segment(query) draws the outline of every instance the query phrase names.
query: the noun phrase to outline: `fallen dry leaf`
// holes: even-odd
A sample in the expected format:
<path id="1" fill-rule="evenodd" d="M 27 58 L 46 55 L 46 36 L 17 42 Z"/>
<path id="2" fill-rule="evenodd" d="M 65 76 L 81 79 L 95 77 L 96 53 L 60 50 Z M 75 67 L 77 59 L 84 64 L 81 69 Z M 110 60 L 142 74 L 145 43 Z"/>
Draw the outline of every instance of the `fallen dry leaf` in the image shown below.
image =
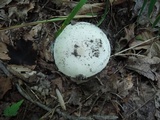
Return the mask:
<path id="1" fill-rule="evenodd" d="M 129 25 L 129 26 L 124 28 L 125 32 L 125 36 L 120 38 L 121 39 L 117 42 L 117 46 L 119 46 L 116 51 L 119 51 L 128 45 L 129 42 L 133 39 L 134 39 L 135 35 L 134 28 L 135 30 L 135 24 L 133 24 Z"/>
<path id="2" fill-rule="evenodd" d="M 7 21 L 8 19 L 8 17 L 5 11 L 6 10 L 1 9 L 0 12 L 0 20 L 2 20 Z M 2 27 L 0 24 L 0 29 Z"/>
<path id="3" fill-rule="evenodd" d="M 152 31 L 148 29 L 141 29 L 139 33 L 139 35 L 138 33 L 132 41 L 134 41 L 129 43 L 129 47 L 132 47 L 144 42 L 146 40 L 150 39 L 154 37 L 154 35 Z M 149 42 L 145 44 L 143 44 L 134 48 L 134 50 L 145 50 L 149 49 L 150 45 L 154 42 L 152 41 Z"/>
<path id="4" fill-rule="evenodd" d="M 38 72 L 34 71 L 31 69 L 25 66 L 17 65 L 8 65 L 7 67 L 10 72 L 15 75 L 23 79 L 26 79 L 32 76 Z"/>
<path id="5" fill-rule="evenodd" d="M 61 77 L 59 77 L 51 81 L 52 85 L 52 87 L 56 88 L 57 87 L 61 92 L 65 92 L 64 88 L 63 87 L 63 82 Z"/>
<path id="6" fill-rule="evenodd" d="M 9 78 L 1 77 L 0 78 L 0 99 L 2 99 L 6 92 L 12 88 L 11 80 Z"/>
<path id="7" fill-rule="evenodd" d="M 82 14 L 93 13 L 94 14 L 99 12 L 103 10 L 105 5 L 105 3 L 95 3 L 93 4 L 86 4 L 83 6 L 82 7 L 78 13 L 78 14 Z"/>
<path id="8" fill-rule="evenodd" d="M 124 28 L 125 32 L 125 37 L 122 37 L 120 40 L 120 41 L 124 39 L 126 39 L 128 42 L 135 37 L 134 28 L 135 30 L 135 24 L 133 24 L 129 25 L 129 26 Z"/>
<path id="9" fill-rule="evenodd" d="M 129 94 L 128 90 L 129 90 L 133 87 L 132 76 L 131 74 L 127 74 L 129 75 L 125 78 L 123 78 L 125 79 L 120 82 L 121 81 L 117 81 L 117 83 L 118 89 L 117 87 L 118 91 L 118 94 L 124 97 L 128 95 Z"/>
<path id="10" fill-rule="evenodd" d="M 40 50 L 40 54 L 41 58 L 46 60 L 47 61 L 53 61 L 53 57 L 51 51 L 52 48 L 50 46 L 51 42 L 51 38 L 46 38 L 46 39 L 42 41 Z"/>
<path id="11" fill-rule="evenodd" d="M 28 12 L 34 8 L 35 4 L 33 1 L 32 3 L 26 4 L 25 3 L 25 7 L 23 4 L 18 6 L 9 7 L 8 11 L 9 15 L 8 14 L 9 18 L 11 18 L 15 15 L 19 17 L 18 18 L 22 19 L 26 19 L 27 15 L 28 17 Z"/>
<path id="12" fill-rule="evenodd" d="M 56 93 L 58 100 L 59 103 L 63 110 L 66 110 L 66 108 L 64 100 L 62 96 L 62 95 L 58 89 L 56 89 Z"/>
<path id="13" fill-rule="evenodd" d="M 8 53 L 8 50 L 6 44 L 5 44 L 2 42 L 0 42 L 0 59 L 5 60 L 10 60 L 10 58 L 7 53 Z"/>
<path id="14" fill-rule="evenodd" d="M 157 119 L 160 119 L 160 109 L 159 111 L 160 105 L 160 90 L 158 90 L 154 98 L 154 99 L 156 110 L 155 117 L 156 115 Z"/>
<path id="15" fill-rule="evenodd" d="M 158 57 L 160 60 L 160 41 L 157 41 L 153 43 L 149 49 L 148 48 L 147 55 L 150 57 Z"/>
<path id="16" fill-rule="evenodd" d="M 74 89 L 71 91 L 71 93 L 68 103 L 72 105 L 81 105 L 80 99 L 81 101 L 81 97 L 80 94 L 81 96 L 80 92 L 77 91 L 79 90 Z M 85 105 L 87 105 L 86 103 Z"/>
<path id="17" fill-rule="evenodd" d="M 32 28 L 29 32 L 30 33 L 24 33 L 26 34 L 22 37 L 26 40 L 32 40 L 30 41 L 35 40 L 36 37 L 37 39 L 37 35 L 38 37 L 40 30 L 41 32 L 42 26 L 42 24 L 39 24 L 33 27 Z"/>
<path id="18" fill-rule="evenodd" d="M 157 0 L 154 6 L 152 13 L 150 17 L 151 19 L 148 18 L 148 10 L 150 7 L 150 1 L 147 1 L 146 5 L 143 10 L 141 15 L 137 21 L 137 23 L 142 24 L 140 25 L 144 25 L 150 23 L 150 22 L 153 23 L 158 15 L 159 15 L 160 5 L 160 1 Z M 140 10 L 141 10 L 142 6 L 143 6 L 144 0 L 135 0 L 135 5 L 133 11 L 135 15 L 138 15 Z M 158 22 L 157 26 L 160 27 L 160 22 Z"/>
<path id="19" fill-rule="evenodd" d="M 91 13 L 92 15 L 92 13 L 95 14 L 103 10 L 104 10 L 105 3 L 95 3 L 91 4 L 86 4 L 82 6 L 82 7 L 77 14 L 82 14 L 80 15 L 85 14 Z M 77 2 L 68 2 L 67 4 L 72 10 L 77 4 Z"/>
<path id="20" fill-rule="evenodd" d="M 6 7 L 4 6 L 7 5 L 13 0 L 0 0 L 0 8 Z"/>
<path id="21" fill-rule="evenodd" d="M 1 38 L 0 36 L 0 41 L 4 43 L 9 44 L 10 43 L 9 36 L 10 35 L 6 35 L 8 34 L 4 31 L 1 31 L 0 34 Z"/>
<path id="22" fill-rule="evenodd" d="M 139 57 L 132 57 L 134 56 L 128 58 L 128 63 L 126 67 L 127 68 L 131 70 L 135 71 L 140 74 L 148 78 L 149 79 L 154 80 L 152 81 L 157 80 L 157 78 L 156 74 L 160 74 L 155 71 L 157 71 L 157 67 L 156 66 L 160 64 L 160 58 L 155 57 L 151 58 L 146 56 L 142 57 L 138 56 Z M 154 64 L 154 68 L 150 66 L 153 66 Z"/>
<path id="23" fill-rule="evenodd" d="M 112 6 L 113 5 L 118 5 L 123 3 L 127 1 L 128 0 L 109 0 Z M 133 0 L 132 0 L 130 1 L 135 1 Z"/>

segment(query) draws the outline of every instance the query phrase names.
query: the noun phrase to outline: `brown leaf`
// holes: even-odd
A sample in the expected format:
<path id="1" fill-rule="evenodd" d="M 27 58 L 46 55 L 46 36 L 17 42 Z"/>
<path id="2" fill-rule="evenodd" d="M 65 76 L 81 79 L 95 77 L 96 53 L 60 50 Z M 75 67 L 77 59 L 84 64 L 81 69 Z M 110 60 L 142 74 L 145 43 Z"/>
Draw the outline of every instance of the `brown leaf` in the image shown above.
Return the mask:
<path id="1" fill-rule="evenodd" d="M 61 92 L 64 92 L 65 91 L 63 87 L 62 80 L 60 77 L 57 78 L 51 81 L 53 87 L 54 85 L 55 89 L 57 86 L 58 88 Z M 56 86 L 55 87 L 55 85 L 56 85 Z"/>
<path id="2" fill-rule="evenodd" d="M 124 39 L 126 39 L 128 42 L 135 37 L 134 28 L 135 30 L 135 24 L 133 24 L 129 25 L 129 26 L 124 28 L 125 32 L 125 37 L 122 37 L 120 40 L 120 41 Z"/>
<path id="3" fill-rule="evenodd" d="M 35 37 L 37 37 L 42 28 L 42 24 L 39 24 L 33 27 L 32 28 L 29 32 L 30 33 L 27 33 L 23 36 L 25 40 L 35 40 Z"/>
<path id="4" fill-rule="evenodd" d="M 6 92 L 12 88 L 11 80 L 9 78 L 1 77 L 0 78 L 0 99 L 2 99 Z"/>
<path id="5" fill-rule="evenodd" d="M 128 0 L 109 0 L 112 5 L 118 5 L 123 3 L 127 1 Z M 130 0 L 130 2 L 133 2 L 135 0 Z"/>
<path id="6" fill-rule="evenodd" d="M 132 76 L 131 74 L 127 74 L 129 75 L 121 81 L 117 81 L 118 91 L 120 93 L 117 93 L 124 97 L 129 94 L 128 91 L 129 90 L 133 87 Z"/>
<path id="7" fill-rule="evenodd" d="M 51 44 L 51 38 L 46 38 L 46 39 L 42 41 L 40 51 L 41 58 L 46 60 L 47 61 L 53 61 L 53 57 L 51 51 L 50 42 Z"/>
<path id="8" fill-rule="evenodd" d="M 149 50 L 148 48 L 148 52 L 147 50 L 148 53 L 148 56 L 151 57 L 158 57 L 160 60 L 160 41 L 158 41 L 154 42 L 151 46 Z"/>
<path id="9" fill-rule="evenodd" d="M 91 4 L 87 4 L 83 5 L 81 9 L 79 10 L 78 14 L 82 14 L 81 15 L 83 14 L 92 13 L 97 13 L 103 10 L 105 5 L 105 3 L 95 3 Z M 68 2 L 68 7 L 69 5 L 72 10 L 77 4 L 77 2 Z"/>
<path id="10" fill-rule="evenodd" d="M 125 37 L 120 38 L 120 39 L 117 44 L 119 44 L 117 45 L 121 47 L 117 49 L 120 49 L 121 49 L 125 47 L 135 36 L 134 30 L 135 28 L 135 24 L 133 24 L 129 25 L 129 26 L 124 28 L 125 32 Z M 116 50 L 118 51 L 120 50 Z"/>
<path id="11" fill-rule="evenodd" d="M 0 8 L 6 7 L 4 6 L 7 5 L 13 0 L 0 0 Z"/>
<path id="12" fill-rule="evenodd" d="M 78 90 L 74 89 L 71 91 L 71 93 L 68 103 L 74 105 L 80 105 L 81 104 L 80 101 L 81 100 L 80 93 L 79 94 Z M 86 105 L 86 104 L 85 103 L 85 105 Z"/>
<path id="13" fill-rule="evenodd" d="M 153 71 L 153 69 L 157 69 L 156 66 L 159 64 L 160 64 L 160 59 L 156 57 L 151 58 L 146 56 L 142 57 L 138 56 L 140 57 L 129 57 L 128 61 L 128 65 L 126 67 L 131 70 L 135 71 L 140 74 L 148 78 L 149 79 L 153 80 L 157 80 L 156 77 L 157 79 L 155 72 L 156 70 Z M 151 64 L 153 67 L 153 65 L 156 67 L 153 68 L 151 68 Z"/>
<path id="14" fill-rule="evenodd" d="M 8 53 L 8 50 L 6 44 L 5 44 L 1 42 L 0 43 L 0 59 L 5 60 L 10 60 L 10 58 L 7 53 Z"/>
<path id="15" fill-rule="evenodd" d="M 146 29 L 142 29 L 138 35 L 137 34 L 133 40 L 132 41 L 134 42 L 130 42 L 129 47 L 132 47 L 144 42 L 146 40 L 153 38 L 154 36 L 152 31 Z M 152 41 L 149 42 L 145 44 L 143 44 L 134 48 L 134 50 L 143 50 L 141 49 L 145 50 L 149 49 L 151 44 L 154 42 Z"/>
<path id="16" fill-rule="evenodd" d="M 9 18 L 10 18 L 15 15 L 19 17 L 18 18 L 22 19 L 26 19 L 27 16 L 29 11 L 33 9 L 35 5 L 35 3 L 31 3 L 27 4 L 24 6 L 25 5 L 21 6 L 22 5 L 10 7 L 8 10 L 9 16 L 8 14 Z"/>
<path id="17" fill-rule="evenodd" d="M 0 36 L 0 41 L 3 41 L 3 43 L 9 44 L 10 42 L 8 33 L 7 35 L 5 31 L 1 31 L 0 34 L 1 38 Z"/>
<path id="18" fill-rule="evenodd" d="M 58 89 L 56 89 L 56 93 L 58 100 L 59 103 L 63 110 L 67 110 L 66 109 L 65 103 L 63 97 L 61 93 Z"/>
<path id="19" fill-rule="evenodd" d="M 93 4 L 86 4 L 83 6 L 82 7 L 78 13 L 79 14 L 93 13 L 97 13 L 103 10 L 105 5 L 105 3 L 95 3 Z"/>
<path id="20" fill-rule="evenodd" d="M 23 79 L 23 80 L 26 79 L 27 79 L 37 73 L 38 72 L 34 71 L 28 67 L 19 65 L 8 65 L 7 67 L 10 72 L 16 76 Z"/>

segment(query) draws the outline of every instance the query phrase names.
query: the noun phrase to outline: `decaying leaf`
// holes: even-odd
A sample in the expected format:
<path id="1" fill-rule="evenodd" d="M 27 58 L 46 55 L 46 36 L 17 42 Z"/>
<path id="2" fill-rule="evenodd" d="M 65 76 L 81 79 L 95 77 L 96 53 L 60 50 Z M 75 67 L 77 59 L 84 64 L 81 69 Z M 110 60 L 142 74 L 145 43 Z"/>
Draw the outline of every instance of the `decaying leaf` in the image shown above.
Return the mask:
<path id="1" fill-rule="evenodd" d="M 39 84 L 36 85 L 31 87 L 31 89 L 32 89 L 38 92 L 43 96 L 45 96 L 49 95 L 51 88 L 50 80 L 49 82 L 45 77 L 45 76 L 43 73 L 44 76 L 40 76 L 38 75 L 43 75 L 40 73 L 36 75 L 39 76 L 37 79 L 38 82 L 39 80 Z"/>
<path id="2" fill-rule="evenodd" d="M 19 3 L 17 4 L 29 4 L 30 0 L 15 0 Z"/>
<path id="3" fill-rule="evenodd" d="M 82 14 L 80 15 L 85 14 L 90 14 L 88 13 L 93 14 L 95 14 L 102 11 L 104 9 L 105 3 L 94 3 L 92 4 L 87 4 L 83 5 L 79 12 L 76 14 Z M 68 6 L 72 9 L 77 5 L 77 2 L 68 2 L 67 5 Z"/>
<path id="4" fill-rule="evenodd" d="M 93 4 L 86 4 L 83 6 L 82 7 L 78 13 L 78 14 L 82 14 L 93 13 L 94 14 L 99 12 L 103 10 L 105 5 L 105 3 L 95 3 Z"/>
<path id="5" fill-rule="evenodd" d="M 139 33 L 139 35 L 138 33 L 132 41 L 134 41 L 129 43 L 129 47 L 132 47 L 144 42 L 145 41 L 154 37 L 154 35 L 152 31 L 145 29 L 141 29 Z M 143 44 L 134 48 L 134 50 L 145 50 L 149 49 L 150 46 L 153 42 L 153 40 L 145 44 Z"/>
<path id="6" fill-rule="evenodd" d="M 1 77 L 0 78 L 0 99 L 2 99 L 6 92 L 12 88 L 11 80 L 9 78 Z"/>
<path id="7" fill-rule="evenodd" d="M 38 37 L 40 30 L 41 32 L 42 26 L 42 24 L 39 24 L 33 27 L 32 28 L 29 32 L 30 33 L 25 33 L 25 35 L 23 36 L 25 40 L 32 40 L 30 41 L 35 40 L 36 37 L 37 39 L 37 35 Z"/>
<path id="8" fill-rule="evenodd" d="M 6 20 L 7 22 L 8 17 L 5 11 L 6 10 L 1 9 L 0 12 L 0 20 L 4 20 L 5 21 Z M 0 26 L 1 28 L 1 24 Z"/>
<path id="9" fill-rule="evenodd" d="M 153 57 L 158 57 L 160 60 L 160 41 L 156 41 L 156 43 L 155 41 L 147 51 L 148 56 Z"/>
<path id="10" fill-rule="evenodd" d="M 10 58 L 7 53 L 8 53 L 8 50 L 6 44 L 5 44 L 2 42 L 0 42 L 0 59 L 5 60 L 10 60 Z"/>
<path id="11" fill-rule="evenodd" d="M 41 45 L 40 52 L 41 58 L 46 60 L 47 61 L 53 61 L 53 57 L 51 51 L 50 45 L 51 43 L 51 39 L 49 38 L 45 38 L 47 39 L 43 40 Z"/>
<path id="12" fill-rule="evenodd" d="M 112 6 L 113 5 L 118 5 L 123 3 L 127 1 L 128 0 L 109 0 Z M 132 0 L 130 1 L 135 1 L 133 0 Z"/>
<path id="13" fill-rule="evenodd" d="M 26 19 L 27 16 L 29 11 L 33 9 L 35 5 L 35 3 L 29 3 L 29 4 L 22 7 L 16 6 L 10 7 L 8 10 L 9 16 L 8 14 L 9 18 L 10 18 L 15 15 L 19 17 L 18 18 L 22 19 Z"/>
<path id="14" fill-rule="evenodd" d="M 0 8 L 6 7 L 4 6 L 7 5 L 13 0 L 0 0 Z"/>
<path id="15" fill-rule="evenodd" d="M 124 39 L 126 39 L 128 42 L 135 37 L 134 28 L 135 30 L 135 24 L 134 23 L 130 25 L 129 26 L 124 28 L 125 32 L 125 37 L 121 38 L 121 40 Z"/>
<path id="16" fill-rule="evenodd" d="M 58 99 L 58 103 L 59 102 L 61 107 L 62 107 L 63 110 L 66 110 L 66 108 L 63 97 L 62 96 L 62 95 L 58 89 L 56 89 L 56 94 Z"/>
<path id="17" fill-rule="evenodd" d="M 69 99 L 68 103 L 72 105 L 80 105 L 81 103 L 80 102 L 81 98 L 80 97 L 80 93 L 77 93 L 79 92 L 75 89 L 76 90 L 72 90 L 71 95 Z"/>
<path id="18" fill-rule="evenodd" d="M 56 87 L 55 88 L 57 87 L 61 92 L 64 92 L 65 91 L 63 85 L 63 81 L 61 77 L 59 77 L 51 81 L 52 85 L 52 87 Z"/>
<path id="19" fill-rule="evenodd" d="M 158 90 L 154 98 L 155 105 L 156 109 L 155 115 L 157 119 L 160 119 L 160 109 L 159 111 L 160 107 L 160 90 Z"/>
<path id="20" fill-rule="evenodd" d="M 15 75 L 23 79 L 26 79 L 33 75 L 37 73 L 38 72 L 34 71 L 31 69 L 27 67 L 19 65 L 8 65 L 7 67 L 10 72 Z"/>
<path id="21" fill-rule="evenodd" d="M 120 81 L 117 82 L 117 86 L 118 94 L 124 97 L 130 93 L 128 91 L 133 87 L 132 76 L 133 75 L 129 74 L 128 75 L 125 79 L 120 82 Z"/>
<path id="22" fill-rule="evenodd" d="M 160 73 L 156 72 L 160 70 L 160 68 L 158 67 L 157 67 L 160 63 L 160 43 L 159 38 L 155 38 L 157 39 L 152 40 L 147 43 L 142 45 L 135 48 L 133 49 L 136 50 L 146 50 L 144 51 L 142 56 L 137 55 L 137 57 L 130 56 L 128 59 L 128 61 L 127 68 L 137 72 L 142 75 L 148 78 L 149 79 L 154 80 L 158 80 Z M 130 44 L 130 47 L 134 46 L 140 42 L 142 41 L 142 42 L 147 39 L 153 38 L 153 34 L 149 31 L 146 30 L 137 36 L 141 41 L 139 41 L 139 42 L 135 40 L 134 42 Z"/>
<path id="23" fill-rule="evenodd" d="M 156 74 L 159 74 L 154 71 L 157 71 L 152 69 L 157 69 L 156 65 L 157 66 L 159 63 L 160 65 L 160 58 L 155 57 L 151 58 L 146 56 L 144 57 L 129 57 L 128 61 L 128 65 L 126 67 L 131 70 L 135 71 L 140 74 L 148 78 L 149 79 L 154 80 L 152 81 L 157 80 L 157 78 Z M 153 67 L 153 65 L 156 67 L 152 68 L 151 66 L 151 64 Z"/>
<path id="24" fill-rule="evenodd" d="M 119 45 L 116 45 L 120 47 L 115 51 L 118 51 L 122 49 L 127 45 L 128 45 L 129 42 L 133 39 L 134 39 L 135 35 L 134 28 L 135 30 L 135 24 L 133 24 L 129 25 L 129 26 L 124 28 L 125 32 L 125 36 L 120 38 L 120 40 L 116 43 Z"/>
<path id="25" fill-rule="evenodd" d="M 9 44 L 10 43 L 9 36 L 5 31 L 1 31 L 0 34 L 1 38 L 0 36 L 0 41 L 4 43 Z"/>
<path id="26" fill-rule="evenodd" d="M 160 4 L 158 0 L 157 1 L 155 5 L 154 6 L 154 10 L 153 8 L 152 15 L 150 17 L 152 18 L 150 19 L 149 20 L 148 11 L 150 5 L 150 1 L 147 1 L 147 3 L 142 12 L 142 13 L 137 22 L 142 25 L 144 25 L 151 22 L 153 23 L 158 15 L 159 13 L 160 7 L 159 3 Z M 135 0 L 135 2 L 134 11 L 133 11 L 135 15 L 138 15 L 140 10 L 141 10 L 142 7 L 145 0 Z M 160 22 L 156 25 L 159 27 L 160 26 Z"/>

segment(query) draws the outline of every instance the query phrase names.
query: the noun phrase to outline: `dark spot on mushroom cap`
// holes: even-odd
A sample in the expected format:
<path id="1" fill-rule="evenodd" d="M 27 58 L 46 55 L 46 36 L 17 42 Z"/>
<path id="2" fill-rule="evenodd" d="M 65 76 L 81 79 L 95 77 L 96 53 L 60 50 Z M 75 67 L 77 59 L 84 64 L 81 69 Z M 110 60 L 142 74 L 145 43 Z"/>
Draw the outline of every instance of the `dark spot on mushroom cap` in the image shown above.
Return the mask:
<path id="1" fill-rule="evenodd" d="M 75 43 L 74 48 L 77 48 L 80 47 L 76 44 Z"/>
<path id="2" fill-rule="evenodd" d="M 93 43 L 93 40 L 90 40 L 91 43 Z"/>
<path id="3" fill-rule="evenodd" d="M 80 57 L 82 56 L 78 54 L 77 49 L 79 47 L 76 43 L 74 46 L 74 50 L 71 54 L 75 56 L 76 57 Z"/>

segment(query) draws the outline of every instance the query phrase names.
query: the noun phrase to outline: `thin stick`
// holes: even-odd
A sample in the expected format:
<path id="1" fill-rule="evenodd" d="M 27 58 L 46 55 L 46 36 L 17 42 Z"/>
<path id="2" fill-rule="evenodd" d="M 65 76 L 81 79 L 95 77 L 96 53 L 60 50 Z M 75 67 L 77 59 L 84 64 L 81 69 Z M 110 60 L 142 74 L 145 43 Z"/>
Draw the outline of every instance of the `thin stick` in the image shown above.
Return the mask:
<path id="1" fill-rule="evenodd" d="M 57 18 L 55 18 L 47 20 L 38 21 L 27 23 L 23 23 L 19 25 L 12 26 L 4 28 L 0 28 L 0 33 L 2 31 L 9 30 L 17 28 L 25 27 L 39 24 L 44 23 L 54 22 L 66 20 L 67 18 L 67 16 L 60 16 Z M 96 17 L 96 15 L 90 16 L 92 15 L 77 15 L 73 18 L 75 19 L 82 18 L 87 18 Z"/>
<path id="2" fill-rule="evenodd" d="M 155 97 L 156 93 L 154 93 L 154 95 L 142 105 L 136 109 L 127 116 L 123 119 L 125 120 L 126 119 L 136 112 L 144 106 Z"/>
<path id="3" fill-rule="evenodd" d="M 114 54 L 115 55 L 111 55 L 111 57 L 117 56 L 122 53 L 132 49 L 139 46 L 151 41 L 152 40 L 156 38 L 159 38 L 159 36 L 155 36 L 157 37 L 153 37 L 143 42 L 133 46 L 129 48 L 123 50 L 119 52 Z"/>

